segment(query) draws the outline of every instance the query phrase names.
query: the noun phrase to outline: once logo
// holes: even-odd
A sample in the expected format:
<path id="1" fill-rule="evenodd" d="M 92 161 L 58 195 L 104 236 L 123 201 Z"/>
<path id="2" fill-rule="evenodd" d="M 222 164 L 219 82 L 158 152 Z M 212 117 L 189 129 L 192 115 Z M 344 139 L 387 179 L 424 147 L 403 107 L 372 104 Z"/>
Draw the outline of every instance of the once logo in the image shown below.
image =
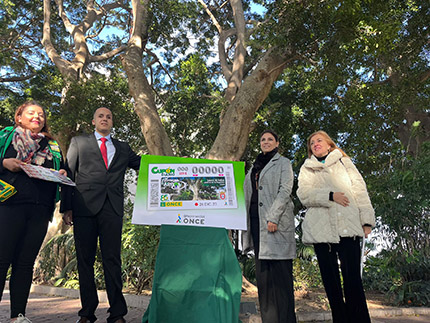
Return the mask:
<path id="1" fill-rule="evenodd" d="M 183 219 L 183 223 L 185 224 L 189 224 L 204 225 L 205 223 L 205 219 L 197 218 L 190 218 L 186 217 Z"/>
<path id="2" fill-rule="evenodd" d="M 160 205 L 160 207 L 182 207 L 182 202 L 161 202 Z"/>

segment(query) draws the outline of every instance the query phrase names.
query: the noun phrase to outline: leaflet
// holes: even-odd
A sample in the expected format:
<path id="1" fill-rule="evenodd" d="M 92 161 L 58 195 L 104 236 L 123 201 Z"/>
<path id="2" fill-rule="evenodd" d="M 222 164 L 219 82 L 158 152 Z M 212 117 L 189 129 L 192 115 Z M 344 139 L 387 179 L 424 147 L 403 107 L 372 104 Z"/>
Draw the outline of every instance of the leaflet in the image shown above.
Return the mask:
<path id="1" fill-rule="evenodd" d="M 31 177 L 54 182 L 71 186 L 77 186 L 70 178 L 59 173 L 59 171 L 40 166 L 29 164 L 22 164 L 20 166 L 29 177 Z"/>

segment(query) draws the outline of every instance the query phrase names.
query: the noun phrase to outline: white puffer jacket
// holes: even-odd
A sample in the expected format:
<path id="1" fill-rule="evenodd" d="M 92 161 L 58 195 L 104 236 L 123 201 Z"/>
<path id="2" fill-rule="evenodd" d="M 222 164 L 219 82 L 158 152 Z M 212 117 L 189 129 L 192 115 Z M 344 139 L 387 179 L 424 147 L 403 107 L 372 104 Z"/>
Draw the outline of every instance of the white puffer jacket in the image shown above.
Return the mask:
<path id="1" fill-rule="evenodd" d="M 305 244 L 322 243 L 339 243 L 341 237 L 346 237 L 363 236 L 363 225 L 368 224 L 373 227 L 375 223 L 374 211 L 369 198 L 365 182 L 350 158 L 344 157 L 340 151 L 336 149 L 329 154 L 324 163 L 319 162 L 314 156 L 306 160 L 300 170 L 298 181 L 298 187 L 297 194 L 303 205 L 307 207 L 307 211 L 302 225 L 303 235 L 302 239 Z M 329 192 L 342 192 L 347 196 L 350 202 L 349 206 L 345 207 L 329 199 Z"/>

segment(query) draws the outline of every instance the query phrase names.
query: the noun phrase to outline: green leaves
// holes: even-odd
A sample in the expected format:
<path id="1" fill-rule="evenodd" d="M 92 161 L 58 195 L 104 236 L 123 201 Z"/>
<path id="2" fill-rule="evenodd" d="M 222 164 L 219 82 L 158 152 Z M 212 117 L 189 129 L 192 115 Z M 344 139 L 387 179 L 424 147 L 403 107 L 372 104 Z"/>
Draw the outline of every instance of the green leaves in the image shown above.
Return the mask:
<path id="1" fill-rule="evenodd" d="M 375 257 L 379 259 L 381 274 L 376 274 L 375 267 L 370 267 L 369 275 L 376 275 L 375 281 L 384 273 L 386 282 L 385 287 L 394 301 L 399 304 L 414 305 L 420 306 L 429 304 L 430 276 L 430 242 L 429 238 L 430 218 L 430 188 L 428 184 L 430 177 L 430 142 L 422 144 L 422 150 L 418 156 L 396 156 L 390 168 L 369 178 L 371 195 L 380 224 L 377 232 L 384 237 L 387 249 Z M 370 264 L 374 261 L 371 257 Z"/>
<path id="2" fill-rule="evenodd" d="M 193 55 L 181 61 L 175 72 L 178 77 L 178 82 L 166 100 L 162 114 L 165 118 L 165 124 L 169 135 L 172 141 L 174 149 L 179 156 L 199 157 L 204 156 L 212 144 L 218 131 L 219 125 L 219 115 L 224 105 L 222 97 L 220 93 L 214 85 L 210 82 L 208 71 L 203 59 L 198 55 Z"/>

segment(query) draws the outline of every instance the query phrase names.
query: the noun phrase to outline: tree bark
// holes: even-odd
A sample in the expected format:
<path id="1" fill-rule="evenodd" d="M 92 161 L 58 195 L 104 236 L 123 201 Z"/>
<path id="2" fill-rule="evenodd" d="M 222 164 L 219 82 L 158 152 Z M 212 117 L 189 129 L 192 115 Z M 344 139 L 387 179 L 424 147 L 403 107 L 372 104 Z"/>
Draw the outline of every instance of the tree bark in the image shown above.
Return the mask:
<path id="1" fill-rule="evenodd" d="M 125 52 L 121 57 L 122 62 L 128 78 L 129 89 L 134 101 L 135 112 L 139 117 L 143 134 L 150 154 L 157 155 L 168 155 L 172 156 L 173 152 L 170 140 L 162 123 L 156 107 L 153 91 L 145 75 L 142 60 L 143 50 L 145 45 L 143 39 L 147 32 L 149 0 L 132 0 L 133 18 L 133 27 L 132 34 Z"/>
<path id="2" fill-rule="evenodd" d="M 75 80 L 77 74 L 76 72 L 68 61 L 64 59 L 60 56 L 52 43 L 51 38 L 51 28 L 50 24 L 51 10 L 51 0 L 44 0 L 44 13 L 43 34 L 42 43 L 48 56 L 60 71 L 61 75 L 67 79 L 71 79 Z"/>
<path id="3" fill-rule="evenodd" d="M 227 108 L 221 122 L 220 129 L 214 143 L 207 156 L 210 159 L 239 160 L 244 153 L 250 132 L 251 122 L 256 112 L 268 95 L 274 83 L 287 64 L 295 58 L 294 54 L 286 50 L 271 48 L 264 56 L 250 76 L 247 77 L 236 94 L 235 98 Z"/>
<path id="4" fill-rule="evenodd" d="M 234 99 L 237 92 L 240 88 L 242 84 L 243 78 L 243 73 L 245 61 L 246 51 L 245 46 L 245 30 L 245 18 L 242 4 L 242 0 L 231 0 L 230 3 L 232 8 L 235 25 L 236 33 L 236 37 L 235 52 L 233 62 L 231 78 L 228 81 L 228 85 L 226 91 L 225 97 L 228 102 L 232 102 Z"/>

